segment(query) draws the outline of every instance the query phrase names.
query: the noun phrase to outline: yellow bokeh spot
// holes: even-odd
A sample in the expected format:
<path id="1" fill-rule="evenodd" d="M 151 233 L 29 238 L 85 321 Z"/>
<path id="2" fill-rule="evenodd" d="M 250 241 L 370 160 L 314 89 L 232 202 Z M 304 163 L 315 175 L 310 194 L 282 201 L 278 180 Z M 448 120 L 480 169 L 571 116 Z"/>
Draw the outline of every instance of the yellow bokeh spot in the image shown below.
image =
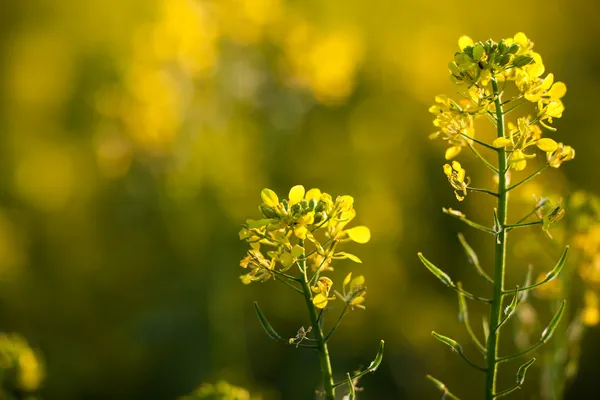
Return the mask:
<path id="1" fill-rule="evenodd" d="M 57 211 L 65 207 L 73 194 L 76 176 L 73 161 L 67 152 L 61 149 L 32 150 L 20 159 L 15 174 L 15 188 L 18 195 L 32 206 L 45 212 Z"/>

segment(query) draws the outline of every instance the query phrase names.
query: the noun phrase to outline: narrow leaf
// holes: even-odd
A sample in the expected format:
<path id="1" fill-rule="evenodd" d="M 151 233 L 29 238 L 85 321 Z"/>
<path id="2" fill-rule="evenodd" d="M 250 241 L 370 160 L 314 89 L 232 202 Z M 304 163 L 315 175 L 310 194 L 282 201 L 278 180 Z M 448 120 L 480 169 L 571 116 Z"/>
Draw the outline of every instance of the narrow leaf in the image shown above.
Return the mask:
<path id="1" fill-rule="evenodd" d="M 274 329 L 270 324 L 262 312 L 257 302 L 254 302 L 255 311 L 262 327 L 270 338 L 277 340 L 284 340 Z"/>
<path id="2" fill-rule="evenodd" d="M 542 333 L 541 338 L 542 342 L 547 342 L 551 338 L 563 315 L 566 303 L 566 300 L 563 300 L 558 310 L 552 319 L 548 326 Z"/>
<path id="3" fill-rule="evenodd" d="M 437 267 L 423 256 L 422 253 L 418 253 L 418 256 L 421 262 L 425 265 L 428 270 L 447 286 L 454 286 L 454 284 L 449 276 L 444 272 Z"/>

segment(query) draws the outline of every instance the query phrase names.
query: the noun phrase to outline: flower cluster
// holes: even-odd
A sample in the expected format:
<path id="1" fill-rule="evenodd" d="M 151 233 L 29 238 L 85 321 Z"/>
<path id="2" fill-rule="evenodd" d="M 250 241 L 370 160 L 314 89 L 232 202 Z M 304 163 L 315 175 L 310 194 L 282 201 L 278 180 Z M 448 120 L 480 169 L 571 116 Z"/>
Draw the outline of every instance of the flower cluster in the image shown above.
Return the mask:
<path id="1" fill-rule="evenodd" d="M 550 73 L 543 77 L 545 70 L 541 55 L 533 51 L 533 43 L 524 33 L 518 33 L 512 38 L 503 39 L 496 43 L 492 40 L 476 43 L 465 35 L 458 40 L 460 49 L 449 64 L 450 78 L 457 86 L 462 99 L 455 101 L 445 96 L 437 96 L 435 105 L 429 111 L 435 115 L 434 124 L 439 130 L 428 136 L 432 139 L 441 138 L 449 143 L 444 157 L 449 160 L 457 156 L 462 148 L 472 144 L 475 136 L 473 121 L 480 116 L 486 116 L 495 122 L 495 100 L 497 96 L 491 86 L 492 78 L 505 84 L 512 81 L 519 95 L 503 103 L 516 108 L 524 100 L 536 104 L 537 115 L 518 118 L 516 123 L 508 123 L 508 129 L 504 136 L 496 139 L 491 146 L 505 149 L 509 155 L 509 166 L 513 169 L 519 171 L 526 168 L 528 159 L 535 157 L 535 153 L 527 153 L 526 149 L 534 146 L 546 153 L 546 161 L 549 166 L 557 168 L 564 162 L 574 158 L 575 152 L 571 147 L 542 136 L 542 127 L 552 131 L 557 130 L 551 126 L 554 118 L 561 118 L 565 108 L 562 99 L 566 93 L 566 85 L 562 82 L 555 82 L 554 75 Z"/>
<path id="2" fill-rule="evenodd" d="M 358 263 L 362 262 L 356 255 L 338 250 L 339 245 L 349 241 L 366 244 L 370 239 L 370 230 L 364 226 L 346 227 L 355 217 L 354 200 L 350 195 L 339 196 L 334 200 L 332 196 L 317 189 L 305 190 L 304 186 L 298 185 L 291 188 L 287 199 L 280 200 L 276 193 L 269 189 L 264 189 L 261 193 L 262 204 L 258 206 L 263 218 L 256 220 L 248 219 L 240 233 L 240 239 L 245 240 L 251 247 L 246 256 L 240 261 L 240 266 L 250 271 L 240 277 L 244 284 L 280 277 L 295 265 L 310 285 L 314 295 L 312 299 L 314 306 L 321 309 L 337 297 L 330 294 L 334 282 L 328 277 L 319 275 L 325 271 L 333 271 L 331 264 L 334 259 L 348 259 Z M 357 300 L 358 295 L 348 299 L 345 295 L 340 297 L 349 304 L 354 305 L 360 304 L 364 299 L 364 290 L 361 294 L 363 300 Z M 306 278 L 309 268 L 312 275 L 311 279 Z"/>

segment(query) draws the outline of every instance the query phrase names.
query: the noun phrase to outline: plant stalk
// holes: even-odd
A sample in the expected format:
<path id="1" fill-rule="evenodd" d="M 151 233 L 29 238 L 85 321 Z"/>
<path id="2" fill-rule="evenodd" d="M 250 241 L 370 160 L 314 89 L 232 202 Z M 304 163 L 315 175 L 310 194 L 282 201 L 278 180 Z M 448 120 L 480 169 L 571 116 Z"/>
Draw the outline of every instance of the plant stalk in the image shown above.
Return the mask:
<path id="1" fill-rule="evenodd" d="M 498 219 L 500 231 L 495 239 L 495 262 L 493 278 L 494 282 L 493 294 L 489 322 L 489 335 L 487 344 L 486 361 L 485 386 L 485 400 L 493 400 L 496 392 L 496 384 L 498 369 L 498 351 L 500 332 L 497 328 L 501 321 L 503 304 L 504 279 L 505 275 L 506 243 L 507 233 L 505 229 L 507 218 L 507 196 L 506 165 L 507 163 L 505 150 L 502 148 L 498 150 L 498 169 L 499 173 L 498 186 Z M 504 137 L 504 116 L 497 82 L 494 77 L 491 81 L 493 90 L 497 97 L 495 102 L 497 125 L 497 137 Z"/>
<path id="2" fill-rule="evenodd" d="M 299 261 L 300 267 L 303 273 L 303 279 L 301 279 L 302 288 L 308 311 L 313 334 L 314 334 L 322 373 L 324 391 L 326 400 L 335 400 L 335 390 L 332 369 L 327 344 L 324 337 L 323 331 L 319 322 L 317 310 L 312 301 L 312 293 L 309 284 L 309 280 L 307 276 L 307 271 L 306 260 L 303 255 L 302 259 Z M 299 245 L 304 247 L 304 241 L 299 239 Z"/>

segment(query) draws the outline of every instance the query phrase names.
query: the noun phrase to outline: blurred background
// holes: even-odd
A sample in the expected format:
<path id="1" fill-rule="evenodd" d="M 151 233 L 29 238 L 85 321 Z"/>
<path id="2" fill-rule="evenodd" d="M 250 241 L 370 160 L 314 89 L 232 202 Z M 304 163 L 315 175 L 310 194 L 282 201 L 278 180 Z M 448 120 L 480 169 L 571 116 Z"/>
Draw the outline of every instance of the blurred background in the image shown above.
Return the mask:
<path id="1" fill-rule="evenodd" d="M 488 268 L 492 260 L 492 242 L 441 213 L 441 207 L 455 207 L 481 221 L 491 221 L 491 202 L 476 193 L 459 205 L 442 171 L 444 145 L 427 139 L 433 128 L 428 110 L 436 94 L 454 92 L 446 71 L 460 35 L 467 34 L 477 40 L 508 38 L 523 30 L 536 44 L 548 71 L 567 84 L 566 111 L 553 137 L 575 147 L 578 158 L 537 181 L 551 183 L 553 193 L 583 189 L 600 195 L 597 164 L 600 122 L 596 117 L 600 78 L 599 27 L 596 1 L 503 1 L 494 8 L 483 2 L 396 1 L 159 0 L 34 0 L 1 2 L 0 13 L 0 332 L 20 332 L 43 356 L 47 376 L 39 394 L 46 399 L 171 399 L 190 392 L 199 384 L 224 379 L 271 399 L 311 399 L 319 377 L 316 355 L 269 341 L 255 318 L 251 301 L 257 300 L 282 335 L 293 336 L 308 319 L 303 304 L 284 287 L 272 283 L 241 285 L 239 262 L 246 250 L 237 233 L 246 218 L 258 218 L 259 190 L 268 186 L 283 196 L 295 184 L 354 197 L 358 223 L 371 227 L 373 238 L 369 244 L 347 248 L 364 260 L 360 268 L 370 288 L 365 311 L 351 313 L 331 342 L 332 362 L 339 375 L 370 363 L 382 338 L 387 343 L 384 363 L 376 374 L 363 378 L 364 399 L 438 398 L 439 393 L 423 376 L 432 373 L 465 400 L 479 398 L 483 378 L 429 335 L 433 329 L 467 344 L 469 338 L 457 318 L 457 299 L 421 266 L 415 254 L 420 250 L 456 279 L 483 293 L 484 287 L 464 257 L 455 234 L 462 230 Z M 585 334 L 581 369 L 566 398 L 581 399 L 600 388 L 595 354 L 600 350 L 600 332 L 595 327 Z M 542 273 L 552 262 L 516 255 L 510 267 L 509 282 L 521 282 L 529 262 Z M 459 157 L 476 186 L 491 186 L 491 176 L 465 153 Z M 538 372 L 534 369 L 525 386 L 514 398 L 539 398 Z M 518 363 L 503 367 L 502 385 L 512 384 Z M 514 215 L 533 207 L 532 193 L 526 191 Z M 471 318 L 479 333 L 481 308 L 472 305 Z M 532 300 L 545 321 L 550 315 L 542 301 Z M 334 275 L 341 279 L 351 266 L 341 261 Z M 502 346 L 514 348 L 509 334 Z M 476 356 L 476 350 L 468 344 L 467 354 Z"/>

